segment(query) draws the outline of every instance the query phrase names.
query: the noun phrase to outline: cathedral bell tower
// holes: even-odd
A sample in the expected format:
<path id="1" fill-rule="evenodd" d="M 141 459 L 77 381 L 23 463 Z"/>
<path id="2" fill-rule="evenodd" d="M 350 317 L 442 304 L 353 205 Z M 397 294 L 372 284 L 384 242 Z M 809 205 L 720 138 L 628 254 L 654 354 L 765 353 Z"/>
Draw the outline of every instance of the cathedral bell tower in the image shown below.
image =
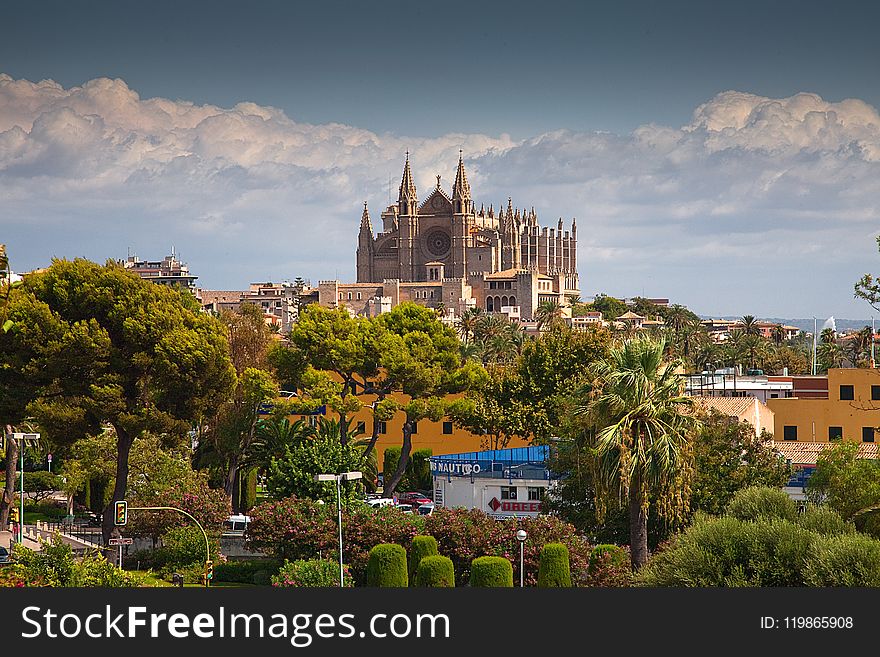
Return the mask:
<path id="1" fill-rule="evenodd" d="M 452 201 L 453 205 L 452 246 L 451 258 L 452 262 L 451 277 L 463 278 L 467 276 L 466 248 L 470 237 L 470 230 L 475 221 L 470 186 L 467 179 L 462 156 L 461 150 L 455 181 L 453 188 Z"/>
<path id="2" fill-rule="evenodd" d="M 417 193 L 411 170 L 407 151 L 405 164 L 399 192 L 398 207 L 399 233 L 399 242 L 398 247 L 400 279 L 405 280 L 416 280 L 414 268 L 414 250 L 415 242 L 419 232 L 418 217 L 418 200 Z"/>
<path id="3" fill-rule="evenodd" d="M 364 208 L 361 220 L 358 239 L 357 258 L 357 282 L 373 282 L 373 268 L 374 240 L 372 227 L 366 201 L 364 201 Z"/>

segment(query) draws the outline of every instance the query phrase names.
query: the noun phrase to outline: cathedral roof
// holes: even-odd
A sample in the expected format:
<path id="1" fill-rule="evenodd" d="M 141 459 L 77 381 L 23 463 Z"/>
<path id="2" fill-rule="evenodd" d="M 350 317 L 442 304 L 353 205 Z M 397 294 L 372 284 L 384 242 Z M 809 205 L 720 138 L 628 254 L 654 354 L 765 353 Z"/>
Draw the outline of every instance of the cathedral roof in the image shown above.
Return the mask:
<path id="1" fill-rule="evenodd" d="M 407 152 L 402 179 L 399 192 L 399 199 L 409 198 L 413 200 L 417 199 L 417 193 L 410 166 Z"/>

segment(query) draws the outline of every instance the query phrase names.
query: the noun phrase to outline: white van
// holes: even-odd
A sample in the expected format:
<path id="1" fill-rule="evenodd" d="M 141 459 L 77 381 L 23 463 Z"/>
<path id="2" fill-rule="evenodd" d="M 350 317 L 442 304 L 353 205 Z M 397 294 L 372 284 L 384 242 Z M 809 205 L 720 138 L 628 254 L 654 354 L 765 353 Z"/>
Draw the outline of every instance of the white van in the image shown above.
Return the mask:
<path id="1" fill-rule="evenodd" d="M 249 516 L 238 514 L 240 515 L 229 515 L 224 524 L 224 532 L 240 534 L 244 533 L 247 526 L 251 519 Z"/>

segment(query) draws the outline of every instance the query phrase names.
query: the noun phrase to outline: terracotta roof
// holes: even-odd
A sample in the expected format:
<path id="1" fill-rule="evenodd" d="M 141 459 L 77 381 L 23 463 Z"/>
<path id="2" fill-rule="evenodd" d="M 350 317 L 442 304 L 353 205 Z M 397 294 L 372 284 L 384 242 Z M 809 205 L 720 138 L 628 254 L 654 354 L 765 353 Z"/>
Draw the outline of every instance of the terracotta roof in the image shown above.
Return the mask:
<path id="1" fill-rule="evenodd" d="M 756 402 L 761 403 L 754 397 L 726 397 L 704 396 L 694 396 L 694 400 L 697 407 L 708 410 L 713 409 L 727 416 L 734 417 L 738 417 L 751 410 Z"/>
<path id="2" fill-rule="evenodd" d="M 621 320 L 632 319 L 639 319 L 643 320 L 646 318 L 631 311 L 629 311 L 617 317 L 617 319 Z"/>
<path id="3" fill-rule="evenodd" d="M 773 445 L 774 450 L 794 464 L 803 465 L 815 465 L 821 452 L 837 443 L 821 442 L 775 441 Z M 878 445 L 873 443 L 859 443 L 858 458 L 878 459 Z"/>

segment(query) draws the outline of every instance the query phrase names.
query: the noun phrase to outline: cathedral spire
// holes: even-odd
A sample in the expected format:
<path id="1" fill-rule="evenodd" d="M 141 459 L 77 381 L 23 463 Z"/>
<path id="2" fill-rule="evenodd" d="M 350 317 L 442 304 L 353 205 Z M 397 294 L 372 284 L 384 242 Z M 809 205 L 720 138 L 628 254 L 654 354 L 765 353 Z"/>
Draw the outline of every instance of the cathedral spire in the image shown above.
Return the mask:
<path id="1" fill-rule="evenodd" d="M 453 188 L 453 199 L 455 199 L 471 201 L 471 190 L 467 179 L 463 162 L 463 151 L 460 149 L 460 156 L 455 181 Z"/>
<path id="2" fill-rule="evenodd" d="M 398 206 L 400 215 L 413 215 L 418 205 L 417 193 L 410 166 L 409 159 L 409 153 L 407 150 L 405 163 L 399 193 Z"/>
<path id="3" fill-rule="evenodd" d="M 361 220 L 360 226 L 360 230 L 362 233 L 367 232 L 372 236 L 373 231 L 371 221 L 368 210 L 367 201 L 364 201 L 364 208 Z"/>

